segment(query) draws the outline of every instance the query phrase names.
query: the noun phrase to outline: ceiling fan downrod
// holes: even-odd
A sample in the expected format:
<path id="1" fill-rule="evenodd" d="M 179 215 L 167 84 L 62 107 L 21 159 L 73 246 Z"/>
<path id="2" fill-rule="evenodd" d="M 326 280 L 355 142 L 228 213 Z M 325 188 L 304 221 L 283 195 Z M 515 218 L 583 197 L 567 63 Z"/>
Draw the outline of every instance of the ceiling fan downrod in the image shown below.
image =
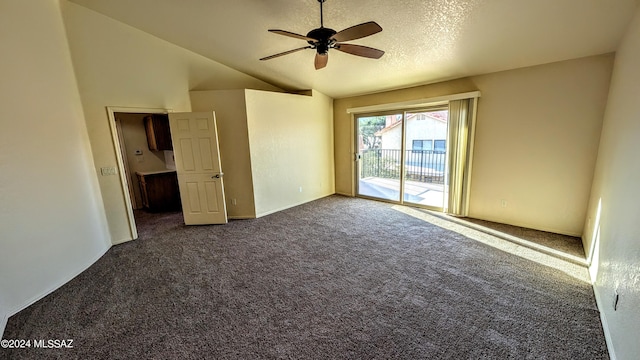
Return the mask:
<path id="1" fill-rule="evenodd" d="M 320 4 L 320 12 L 321 24 L 321 28 L 323 28 L 323 3 L 327 0 L 318 0 L 318 1 Z"/>
<path id="2" fill-rule="evenodd" d="M 335 30 L 329 28 L 325 28 L 323 24 L 323 3 L 327 0 L 317 0 L 320 4 L 320 12 L 321 24 L 320 28 L 315 29 L 310 31 L 306 36 L 316 40 L 307 42 L 312 46 L 312 48 L 316 49 L 318 53 L 322 55 L 326 55 L 331 47 L 332 49 L 335 42 L 330 39 L 337 33 Z"/>

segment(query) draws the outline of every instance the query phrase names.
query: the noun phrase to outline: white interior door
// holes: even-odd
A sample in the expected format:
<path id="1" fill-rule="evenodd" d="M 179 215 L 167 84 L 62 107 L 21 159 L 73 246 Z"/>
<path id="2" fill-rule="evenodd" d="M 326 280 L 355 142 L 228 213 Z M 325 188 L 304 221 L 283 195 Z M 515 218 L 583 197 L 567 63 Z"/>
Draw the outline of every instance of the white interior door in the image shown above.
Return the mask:
<path id="1" fill-rule="evenodd" d="M 226 207 L 224 195 L 223 176 L 220 161 L 216 123 L 214 112 L 203 112 L 201 113 L 170 113 L 169 117 L 179 186 L 185 224 L 189 225 L 218 224 L 227 223 Z"/>

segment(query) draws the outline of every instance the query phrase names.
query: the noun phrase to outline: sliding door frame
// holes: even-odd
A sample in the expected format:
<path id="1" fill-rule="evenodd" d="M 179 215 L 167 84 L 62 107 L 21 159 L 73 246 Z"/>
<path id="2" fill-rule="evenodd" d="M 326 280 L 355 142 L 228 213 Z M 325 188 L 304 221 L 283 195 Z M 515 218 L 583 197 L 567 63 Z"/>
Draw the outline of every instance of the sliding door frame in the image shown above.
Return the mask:
<path id="1" fill-rule="evenodd" d="M 412 206 L 438 211 L 443 211 L 445 206 L 443 198 L 442 206 L 438 207 L 410 202 L 405 202 L 404 197 L 406 174 L 406 149 L 407 113 L 416 113 L 438 111 L 449 110 L 448 101 L 437 104 L 428 104 L 418 107 L 413 107 L 399 108 L 392 110 L 384 110 L 353 114 L 354 132 L 354 137 L 353 141 L 355 150 L 354 157 L 355 164 L 354 168 L 355 192 L 355 196 L 368 199 L 403 205 L 406 203 Z M 401 135 L 399 192 L 398 199 L 394 200 L 364 195 L 360 195 L 360 172 L 361 162 L 359 144 L 360 128 L 359 119 L 363 118 L 381 116 L 386 116 L 388 115 L 401 115 Z M 448 179 L 448 170 L 449 153 L 447 152 L 445 156 L 445 161 L 443 193 L 446 194 L 444 188 Z M 446 140 L 448 144 L 448 140 L 448 116 L 447 119 L 447 133 Z"/>
<path id="2" fill-rule="evenodd" d="M 468 92 L 424 98 L 399 102 L 355 107 L 346 109 L 346 112 L 351 115 L 355 137 L 352 141 L 353 150 L 352 156 L 354 156 L 351 167 L 352 171 L 352 181 L 356 180 L 352 185 L 353 196 L 358 196 L 358 168 L 359 166 L 357 157 L 359 152 L 357 138 L 358 131 L 357 127 L 357 118 L 367 114 L 373 114 L 385 112 L 400 111 L 412 111 L 423 108 L 427 108 L 440 105 L 448 107 L 450 102 L 455 100 L 468 99 L 473 103 L 472 118 L 471 122 L 472 130 L 470 141 L 470 145 L 471 151 L 467 160 L 469 167 L 468 179 L 466 185 L 469 190 L 471 186 L 471 177 L 473 158 L 473 151 L 475 140 L 475 128 L 478 105 L 478 101 L 481 96 L 481 91 L 472 91 Z M 468 191 L 466 197 L 468 203 L 469 195 Z"/>
<path id="3" fill-rule="evenodd" d="M 355 196 L 368 199 L 386 202 L 396 204 L 402 204 L 403 192 L 404 187 L 403 180 L 403 176 L 402 172 L 404 171 L 404 152 L 401 151 L 401 169 L 399 183 L 399 193 L 398 200 L 393 200 L 364 195 L 360 195 L 360 180 L 359 178 L 361 162 L 360 155 L 360 150 L 358 149 L 360 129 L 359 128 L 359 119 L 362 118 L 393 115 L 402 115 L 401 123 L 402 139 L 401 148 L 404 148 L 404 135 L 406 123 L 405 118 L 405 111 L 400 109 L 394 110 L 378 111 L 367 113 L 362 113 L 354 114 L 354 137 L 353 142 L 355 145 L 354 149 L 355 149 L 354 159 L 355 163 Z"/>
<path id="4" fill-rule="evenodd" d="M 449 151 L 445 151 L 444 167 L 443 172 L 443 200 L 441 206 L 433 206 L 410 202 L 406 202 L 404 199 L 404 190 L 402 193 L 402 199 L 401 204 L 413 206 L 441 212 L 444 211 L 447 194 L 445 190 L 448 185 L 449 177 Z M 449 106 L 448 102 L 444 104 L 434 105 L 417 108 L 408 109 L 404 110 L 403 117 L 406 118 L 408 113 L 414 114 L 417 113 L 441 111 L 447 110 L 447 124 L 445 140 L 447 145 L 449 142 L 449 118 L 448 114 Z M 404 189 L 406 173 L 405 164 L 403 159 L 402 170 L 402 189 Z M 405 146 L 406 138 L 406 128 L 402 135 L 403 137 L 403 146 Z M 406 147 L 403 147 L 403 154 L 407 151 Z M 435 149 L 435 142 L 434 147 Z"/>

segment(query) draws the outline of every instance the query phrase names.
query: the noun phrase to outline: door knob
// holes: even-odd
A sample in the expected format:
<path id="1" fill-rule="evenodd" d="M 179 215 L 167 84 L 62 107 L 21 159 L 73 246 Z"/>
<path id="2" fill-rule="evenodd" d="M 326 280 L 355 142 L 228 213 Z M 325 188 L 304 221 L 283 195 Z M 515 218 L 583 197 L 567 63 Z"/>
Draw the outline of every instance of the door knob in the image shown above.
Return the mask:
<path id="1" fill-rule="evenodd" d="M 212 179 L 215 178 L 219 179 L 220 178 L 224 175 L 224 173 L 220 173 L 218 174 L 217 174 L 211 177 Z"/>

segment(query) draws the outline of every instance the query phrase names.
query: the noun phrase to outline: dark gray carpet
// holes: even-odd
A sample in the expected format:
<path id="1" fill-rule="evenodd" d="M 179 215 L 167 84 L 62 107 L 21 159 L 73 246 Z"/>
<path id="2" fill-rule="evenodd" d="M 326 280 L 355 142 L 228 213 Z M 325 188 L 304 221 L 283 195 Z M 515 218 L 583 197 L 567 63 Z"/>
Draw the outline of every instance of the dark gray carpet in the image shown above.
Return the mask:
<path id="1" fill-rule="evenodd" d="M 258 219 L 234 221 L 222 226 L 182 226 L 181 214 L 145 215 L 140 220 L 140 240 L 113 247 L 95 265 L 52 294 L 9 319 L 4 339 L 74 339 L 74 349 L 0 350 L 1 358 L 38 359 L 54 358 L 173 359 L 254 359 L 258 358 L 348 359 L 608 359 L 607 351 L 591 286 L 555 269 L 501 251 L 393 209 L 391 205 L 367 200 L 332 196 Z"/>
<path id="2" fill-rule="evenodd" d="M 583 248 L 581 239 L 577 237 L 534 230 L 522 227 L 503 224 L 482 220 L 470 218 L 461 218 L 459 220 L 468 222 L 502 232 L 503 233 L 517 237 L 523 240 L 528 241 L 574 256 L 578 258 L 585 259 L 585 253 Z"/>

